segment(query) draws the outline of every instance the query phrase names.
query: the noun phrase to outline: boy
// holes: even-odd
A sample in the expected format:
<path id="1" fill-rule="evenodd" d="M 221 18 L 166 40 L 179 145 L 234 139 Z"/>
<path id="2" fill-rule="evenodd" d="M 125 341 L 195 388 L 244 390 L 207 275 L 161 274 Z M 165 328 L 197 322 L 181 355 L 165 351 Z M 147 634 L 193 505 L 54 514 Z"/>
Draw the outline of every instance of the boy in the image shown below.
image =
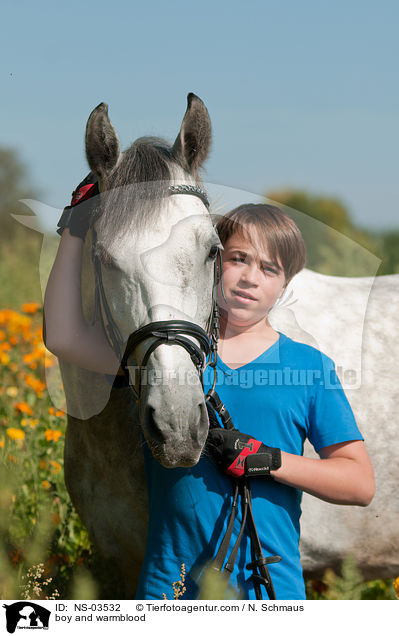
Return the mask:
<path id="1" fill-rule="evenodd" d="M 252 478 L 252 504 L 255 521 L 265 557 L 281 555 L 281 562 L 268 565 L 278 600 L 306 598 L 298 546 L 301 490 L 330 502 L 366 506 L 374 495 L 373 471 L 348 402 L 336 376 L 333 362 L 314 348 L 295 342 L 272 328 L 267 316 L 293 276 L 305 266 L 305 249 L 299 230 L 291 219 L 277 208 L 266 205 L 244 205 L 234 210 L 220 220 L 217 227 L 223 246 L 223 295 L 220 284 L 218 298 L 221 315 L 221 327 L 217 365 L 218 379 L 216 390 L 229 411 L 235 428 L 261 441 L 281 456 L 281 464 L 266 477 Z M 186 571 L 184 600 L 198 598 L 203 569 L 214 557 L 226 530 L 232 499 L 232 482 L 215 465 L 206 450 L 197 465 L 191 468 L 164 469 L 144 445 L 149 504 L 149 522 L 146 553 L 137 593 L 139 599 L 161 599 L 163 594 L 170 594 L 172 582 L 177 580 L 183 562 Z M 69 278 L 70 290 L 80 270 L 81 241 L 65 229 L 60 247 L 62 259 L 55 263 L 46 293 L 45 308 L 47 319 L 55 302 L 57 275 Z M 54 352 L 88 368 L 109 373 L 111 364 L 116 371 L 118 366 L 102 333 L 90 329 L 83 347 Z M 230 582 L 240 596 L 254 599 L 254 588 L 250 572 L 245 567 L 251 560 L 249 537 L 244 533 Z M 322 460 L 307 459 L 302 456 L 304 440 L 308 436 Z M 230 551 L 239 532 L 240 515 L 238 511 L 230 546 Z M 205 392 L 213 381 L 209 368 L 204 375 Z M 334 389 L 327 388 L 323 381 L 326 372 Z M 305 370 L 306 383 L 296 381 Z M 76 304 L 72 311 L 78 312 L 79 299 L 75 298 Z"/>
<path id="2" fill-rule="evenodd" d="M 218 378 L 216 390 L 229 411 L 235 428 L 273 448 L 281 449 L 281 466 L 268 477 L 251 479 L 253 514 L 265 556 L 282 556 L 281 561 L 268 566 L 278 600 L 306 598 L 298 546 L 301 490 L 333 503 L 368 506 L 374 494 L 373 470 L 351 410 L 335 372 L 333 362 L 314 348 L 296 342 L 272 329 L 267 315 L 291 279 L 305 265 L 305 247 L 298 228 L 288 216 L 273 206 L 249 204 L 233 210 L 219 221 L 217 228 L 222 244 L 224 298 L 219 285 L 218 303 L 222 314 L 217 366 Z M 232 498 L 232 485 L 228 477 L 217 471 L 206 453 L 192 469 L 163 469 L 146 450 L 147 481 L 149 490 L 150 517 L 146 556 L 139 583 L 138 598 L 159 598 L 176 578 L 180 564 L 185 563 L 187 574 L 185 582 L 187 590 L 183 598 L 198 598 L 198 584 L 203 566 L 214 558 L 226 529 Z M 251 560 L 249 538 L 245 533 L 230 581 L 246 598 L 255 598 L 250 572 L 244 568 Z M 308 459 L 302 456 L 304 440 L 308 437 L 323 460 Z M 212 372 L 208 369 L 204 376 L 205 392 L 212 383 Z M 239 513 L 230 544 L 230 551 L 239 531 L 240 519 Z M 299 385 L 296 379 L 304 369 L 309 380 Z M 326 373 L 334 388 L 325 388 L 323 382 Z"/>

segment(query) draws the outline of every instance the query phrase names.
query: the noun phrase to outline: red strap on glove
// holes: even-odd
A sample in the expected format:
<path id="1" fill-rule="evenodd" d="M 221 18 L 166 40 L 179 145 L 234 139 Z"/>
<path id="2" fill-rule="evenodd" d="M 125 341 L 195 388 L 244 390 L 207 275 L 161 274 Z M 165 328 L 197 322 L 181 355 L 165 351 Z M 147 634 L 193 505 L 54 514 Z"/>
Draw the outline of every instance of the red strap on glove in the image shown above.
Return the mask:
<path id="1" fill-rule="evenodd" d="M 236 478 L 244 476 L 270 476 L 270 471 L 278 469 L 281 465 L 281 453 L 280 449 L 266 446 L 261 442 L 250 436 L 235 429 L 212 428 L 209 432 L 207 440 L 206 449 L 212 458 L 222 471 L 226 474 Z"/>

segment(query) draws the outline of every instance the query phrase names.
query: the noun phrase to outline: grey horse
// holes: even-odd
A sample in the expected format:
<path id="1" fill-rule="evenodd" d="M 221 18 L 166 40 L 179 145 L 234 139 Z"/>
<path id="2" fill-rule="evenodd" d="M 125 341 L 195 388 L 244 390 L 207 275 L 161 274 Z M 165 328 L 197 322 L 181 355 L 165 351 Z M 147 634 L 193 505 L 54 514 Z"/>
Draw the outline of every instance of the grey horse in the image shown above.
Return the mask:
<path id="1" fill-rule="evenodd" d="M 287 290 L 288 302 L 275 307 L 270 316 L 273 326 L 294 339 L 317 347 L 332 358 L 364 438 L 374 468 L 376 480 L 376 494 L 368 508 L 330 504 L 304 493 L 302 505 L 301 538 L 301 555 L 305 576 L 317 579 L 328 566 L 338 572 L 343 559 L 351 555 L 365 580 L 399 576 L 399 499 L 396 490 L 399 479 L 399 387 L 397 381 L 399 373 L 399 344 L 396 323 L 399 312 L 399 275 L 377 277 L 349 278 L 326 276 L 304 269 L 291 282 Z M 304 446 L 306 456 L 316 456 L 309 444 Z"/>
<path id="2" fill-rule="evenodd" d="M 149 322 L 176 319 L 188 320 L 206 329 L 212 304 L 214 255 L 220 243 L 207 208 L 198 197 L 185 194 L 165 195 L 170 184 L 199 185 L 198 173 L 209 152 L 211 137 L 210 120 L 205 106 L 198 97 L 189 93 L 187 109 L 177 138 L 173 146 L 157 138 L 139 138 L 123 153 L 104 104 L 96 108 L 89 117 L 86 132 L 86 153 L 91 170 L 98 176 L 100 192 L 99 214 L 95 224 L 97 239 L 94 247 L 90 231 L 85 244 L 82 267 L 82 299 L 84 315 L 88 323 L 93 319 L 95 286 L 92 256 L 93 247 L 100 258 L 104 289 L 108 304 L 125 343 L 131 333 Z M 65 448 L 65 481 L 72 501 L 95 543 L 104 555 L 118 565 L 126 585 L 126 595 L 134 594 L 144 553 L 147 522 L 147 503 L 142 448 L 143 436 L 157 460 L 167 467 L 195 465 L 202 452 L 209 426 L 203 391 L 197 370 L 186 350 L 179 346 L 160 345 L 152 354 L 147 366 L 148 375 L 168 380 L 143 383 L 139 404 L 131 388 L 121 389 L 111 388 L 109 378 L 59 360 L 67 401 L 68 419 Z M 151 342 L 151 338 L 143 345 L 139 345 L 127 362 L 130 369 L 134 369 Z"/>

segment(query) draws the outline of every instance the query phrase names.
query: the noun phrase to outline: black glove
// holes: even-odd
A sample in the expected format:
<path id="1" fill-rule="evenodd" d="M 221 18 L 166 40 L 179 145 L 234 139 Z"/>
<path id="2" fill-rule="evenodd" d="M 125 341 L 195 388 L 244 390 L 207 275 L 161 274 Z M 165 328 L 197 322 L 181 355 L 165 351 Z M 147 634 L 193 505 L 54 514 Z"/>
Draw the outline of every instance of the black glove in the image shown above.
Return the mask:
<path id="1" fill-rule="evenodd" d="M 64 229 L 68 227 L 71 235 L 79 237 L 84 241 L 88 230 L 90 226 L 91 217 L 97 201 L 96 196 L 99 192 L 98 185 L 95 175 L 91 172 L 77 187 L 72 196 L 71 205 L 65 207 L 58 223 L 57 233 L 61 235 Z"/>
<path id="2" fill-rule="evenodd" d="M 278 469 L 281 465 L 281 453 L 280 449 L 266 446 L 261 442 L 244 433 L 236 429 L 211 428 L 209 432 L 206 447 L 209 454 L 222 471 L 226 474 L 235 477 L 250 476 L 270 476 L 270 471 Z"/>

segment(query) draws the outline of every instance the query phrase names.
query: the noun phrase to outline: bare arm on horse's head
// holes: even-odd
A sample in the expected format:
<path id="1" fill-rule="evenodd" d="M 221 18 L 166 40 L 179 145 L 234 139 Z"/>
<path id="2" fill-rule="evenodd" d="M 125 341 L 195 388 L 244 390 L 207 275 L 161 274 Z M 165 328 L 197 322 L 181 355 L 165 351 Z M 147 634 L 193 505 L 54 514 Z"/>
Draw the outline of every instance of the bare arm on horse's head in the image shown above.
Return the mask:
<path id="1" fill-rule="evenodd" d="M 79 238 L 71 235 L 67 227 L 63 232 L 56 257 L 47 284 L 44 301 L 43 322 L 43 338 L 45 345 L 50 352 L 66 361 L 96 372 L 115 375 L 119 369 L 120 363 L 107 340 L 101 323 L 98 321 L 92 326 L 85 321 L 82 308 L 81 291 L 81 274 L 83 241 Z"/>

